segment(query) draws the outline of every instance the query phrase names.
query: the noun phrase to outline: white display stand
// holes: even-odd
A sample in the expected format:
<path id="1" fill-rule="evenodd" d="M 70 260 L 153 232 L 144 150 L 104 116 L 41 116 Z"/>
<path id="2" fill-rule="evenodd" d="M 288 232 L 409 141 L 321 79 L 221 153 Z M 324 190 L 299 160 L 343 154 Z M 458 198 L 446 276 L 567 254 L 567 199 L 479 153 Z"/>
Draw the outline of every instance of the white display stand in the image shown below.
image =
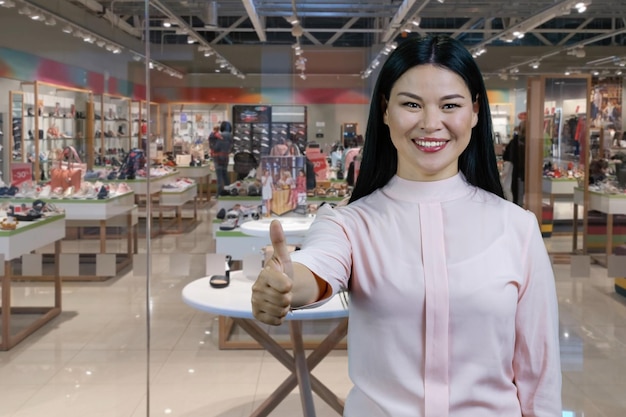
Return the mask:
<path id="1" fill-rule="evenodd" d="M 124 257 L 118 263 L 116 258 L 116 273 L 132 264 L 133 254 L 135 250 L 138 220 L 133 191 L 104 199 L 44 199 L 45 203 L 50 203 L 65 211 L 66 227 L 82 228 L 87 227 L 100 227 L 99 238 L 100 243 L 99 254 L 107 253 L 106 245 L 107 241 L 107 227 L 122 227 L 126 229 L 127 251 Z M 81 274 L 80 276 L 64 276 L 63 280 L 78 280 L 82 281 L 103 280 L 110 277 L 105 277 L 94 275 Z M 10 201 L 18 203 L 32 203 L 35 199 L 18 199 Z M 80 251 L 79 254 L 87 254 L 89 253 Z"/>
<path id="2" fill-rule="evenodd" d="M 285 236 L 295 236 L 304 237 L 308 231 L 315 218 L 314 216 L 308 217 L 277 217 L 265 218 L 255 221 L 244 222 L 239 228 L 242 233 L 252 236 L 263 237 L 267 238 L 269 235 L 270 224 L 275 220 L 280 221 Z"/>
<path id="3" fill-rule="evenodd" d="M 606 251 L 607 259 L 612 253 L 613 231 L 614 215 L 622 214 L 626 214 L 626 194 L 610 194 L 588 190 L 589 202 L 587 210 L 595 210 L 607 214 L 606 239 Z M 577 206 L 584 206 L 584 189 L 577 187 L 574 190 L 574 200 L 575 214 Z M 577 218 L 575 218 L 573 248 L 575 252 L 577 248 Z M 586 239 L 585 235 L 582 239 Z"/>
<path id="4" fill-rule="evenodd" d="M 245 331 L 289 370 L 291 374 L 252 414 L 252 416 L 268 416 L 277 405 L 297 386 L 302 400 L 303 416 L 315 416 L 312 394 L 312 390 L 342 416 L 345 403 L 310 373 L 316 365 L 346 336 L 348 324 L 348 310 L 338 295 L 319 307 L 293 311 L 284 318 L 289 325 L 293 355 L 257 323 L 252 315 L 251 294 L 253 281 L 245 277 L 241 271 L 233 271 L 230 277 L 230 285 L 225 288 L 215 289 L 210 286 L 208 277 L 198 279 L 186 285 L 182 292 L 183 300 L 193 308 L 226 317 Z M 302 334 L 302 320 L 340 319 L 339 323 L 324 340 L 312 347 L 305 346 Z M 220 342 L 230 330 L 220 322 Z M 305 348 L 313 349 L 309 356 L 305 357 Z"/>
<path id="5" fill-rule="evenodd" d="M 31 222 L 20 222 L 15 230 L 0 230 L 0 252 L 4 257 L 4 275 L 2 279 L 2 340 L 0 344 L 0 350 L 8 350 L 14 346 L 55 317 L 61 313 L 61 280 L 59 268 L 60 241 L 65 235 L 65 215 L 56 215 L 50 217 Z M 55 247 L 54 254 L 55 258 L 53 279 L 54 283 L 54 305 L 49 307 L 29 307 L 23 306 L 15 307 L 11 306 L 11 287 L 13 275 L 11 260 L 18 258 L 53 243 Z M 15 334 L 11 334 L 11 314 L 43 314 L 39 318 Z"/>
<path id="6" fill-rule="evenodd" d="M 199 188 L 198 195 L 200 202 L 204 201 L 209 202 L 211 197 L 210 189 L 211 177 L 212 172 L 209 165 L 203 165 L 199 167 L 183 166 L 177 166 L 177 169 L 180 173 L 180 177 L 186 177 L 191 178 L 197 181 Z"/>
<path id="7" fill-rule="evenodd" d="M 183 233 L 197 224 L 198 219 L 197 214 L 197 206 L 198 184 L 193 183 L 182 189 L 161 188 L 159 211 L 159 225 L 162 233 Z M 163 212 L 166 207 L 175 207 L 175 217 L 171 220 L 178 226 L 174 229 L 163 225 Z M 186 225 L 183 219 L 182 212 L 182 207 L 187 203 L 193 200 L 193 217 L 187 220 Z"/>
<path id="8" fill-rule="evenodd" d="M 573 209 L 573 196 L 574 190 L 578 185 L 578 180 L 566 178 L 544 178 L 542 180 L 542 189 L 543 195 L 547 197 L 549 201 L 549 204 L 553 212 L 553 220 L 570 220 L 574 218 Z M 582 215 L 579 211 L 578 216 Z"/>

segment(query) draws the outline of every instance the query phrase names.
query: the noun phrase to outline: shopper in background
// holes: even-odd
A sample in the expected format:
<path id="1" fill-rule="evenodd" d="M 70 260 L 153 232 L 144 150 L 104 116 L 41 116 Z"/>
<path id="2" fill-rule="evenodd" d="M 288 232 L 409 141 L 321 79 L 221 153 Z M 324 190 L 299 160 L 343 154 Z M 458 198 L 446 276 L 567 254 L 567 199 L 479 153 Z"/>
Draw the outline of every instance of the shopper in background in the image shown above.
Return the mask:
<path id="1" fill-rule="evenodd" d="M 220 124 L 216 124 L 213 128 L 213 129 L 208 138 L 209 143 L 210 155 L 212 157 L 213 157 L 215 145 L 216 141 L 219 140 L 220 136 L 220 131 L 219 133 L 220 128 Z"/>
<path id="2" fill-rule="evenodd" d="M 504 199 L 498 175 L 488 99 L 482 76 L 471 55 L 461 43 L 447 36 L 411 37 L 401 43 L 383 65 L 373 94 L 360 173 L 348 205 L 338 207 L 321 206 L 300 250 L 289 255 L 280 223 L 275 220 L 269 229 L 274 253 L 253 285 L 252 308 L 257 320 L 278 326 L 292 308 L 318 305 L 344 289 L 350 291 L 350 322 L 348 338 L 349 372 L 354 385 L 345 403 L 345 417 L 446 417 L 561 416 L 561 383 L 556 292 L 552 268 L 535 216 Z"/>
<path id="3" fill-rule="evenodd" d="M 214 146 L 214 154 L 213 158 L 214 162 L 217 179 L 217 196 L 221 196 L 228 181 L 228 170 L 229 158 L 232 146 L 232 127 L 231 123 L 227 121 L 223 121 L 220 125 L 220 131 Z"/>

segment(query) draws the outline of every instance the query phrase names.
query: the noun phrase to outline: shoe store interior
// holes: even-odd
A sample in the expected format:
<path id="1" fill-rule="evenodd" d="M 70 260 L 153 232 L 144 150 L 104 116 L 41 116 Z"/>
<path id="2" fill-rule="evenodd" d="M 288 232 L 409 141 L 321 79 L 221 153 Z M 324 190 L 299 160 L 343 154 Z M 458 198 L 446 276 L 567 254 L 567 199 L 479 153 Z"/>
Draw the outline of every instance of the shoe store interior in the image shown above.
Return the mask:
<path id="1" fill-rule="evenodd" d="M 0 0 L 0 296 L 0 417 L 147 417 L 342 416 L 367 403 L 372 417 L 477 416 L 623 417 L 626 413 L 626 143 L 624 72 L 626 68 L 626 3 L 606 0 L 497 1 L 493 0 Z M 358 281 L 320 305 L 286 310 L 280 326 L 265 324 L 253 308 L 253 284 L 285 256 L 312 257 L 302 249 L 311 228 L 320 236 L 344 225 L 355 187 L 386 174 L 365 171 L 368 142 L 377 141 L 376 100 L 390 104 L 376 96 L 379 72 L 398 47 L 426 36 L 443 36 L 466 48 L 482 73 L 491 117 L 494 162 L 507 206 L 535 219 L 553 273 L 546 288 L 554 287 L 559 333 L 545 314 L 534 324 L 538 334 L 551 327 L 560 357 L 561 394 L 548 413 L 529 408 L 524 366 L 503 362 L 504 389 L 492 375 L 458 388 L 466 370 L 449 368 L 450 386 L 442 400 L 428 384 L 430 345 L 429 297 L 414 300 L 425 305 L 424 333 L 413 346 L 394 349 L 394 341 L 376 342 L 387 349 L 363 364 L 357 332 L 367 331 L 372 343 L 388 331 L 362 320 L 364 302 L 350 291 L 365 291 Z M 517 328 L 528 312 L 515 317 L 515 355 L 532 357 L 541 384 L 543 346 Z M 482 403 L 485 386 L 521 393 L 517 411 L 502 414 Z M 408 349 L 424 376 L 413 382 L 379 370 L 405 353 Z M 383 224 L 371 223 L 358 232 L 366 241 L 378 235 Z M 390 402 L 413 400 L 412 410 L 379 404 L 380 394 Z M 450 321 L 460 299 L 451 282 Z M 388 322 L 401 340 L 414 330 Z M 413 259 L 390 260 L 398 264 L 422 263 L 421 253 Z M 446 413 L 435 412 L 431 403 L 446 400 Z M 277 247 L 275 220 L 281 224 L 284 238 Z M 351 281 L 364 271 L 356 267 L 345 272 Z M 489 301 L 473 301 L 488 315 Z M 349 323 L 353 313 L 361 314 L 353 329 Z M 379 381 L 388 381 L 389 389 L 382 394 Z M 471 290 L 479 298 L 481 282 Z M 279 271 L 292 278 L 291 267 Z"/>

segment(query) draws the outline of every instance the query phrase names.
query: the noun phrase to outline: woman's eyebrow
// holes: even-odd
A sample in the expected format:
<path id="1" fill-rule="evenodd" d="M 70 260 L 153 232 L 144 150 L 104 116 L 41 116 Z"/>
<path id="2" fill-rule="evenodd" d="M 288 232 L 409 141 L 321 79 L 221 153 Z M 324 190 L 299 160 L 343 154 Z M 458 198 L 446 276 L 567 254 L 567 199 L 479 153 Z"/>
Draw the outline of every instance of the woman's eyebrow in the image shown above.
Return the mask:
<path id="1" fill-rule="evenodd" d="M 462 94 L 458 94 L 454 93 L 456 94 L 451 94 L 444 96 L 440 98 L 441 101 L 445 100 L 456 99 L 464 99 L 466 98 Z M 398 96 L 404 96 L 417 100 L 422 100 L 422 98 L 418 95 L 408 92 L 401 92 L 403 91 L 397 93 Z"/>

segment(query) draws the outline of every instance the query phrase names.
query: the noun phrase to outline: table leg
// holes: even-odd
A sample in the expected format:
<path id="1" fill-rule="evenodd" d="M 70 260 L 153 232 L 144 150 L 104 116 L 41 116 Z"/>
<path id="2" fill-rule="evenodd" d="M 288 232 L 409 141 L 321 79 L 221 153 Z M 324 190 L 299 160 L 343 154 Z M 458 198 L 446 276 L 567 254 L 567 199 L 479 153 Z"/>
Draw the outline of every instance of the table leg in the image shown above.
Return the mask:
<path id="1" fill-rule="evenodd" d="M 608 266 L 608 261 L 610 256 L 612 255 L 613 249 L 613 233 L 614 215 L 612 214 L 607 214 L 607 226 L 606 237 L 607 241 L 606 246 L 606 260 Z"/>
<path id="2" fill-rule="evenodd" d="M 133 250 L 133 234 L 132 218 L 132 214 L 128 213 L 127 216 L 127 255 L 129 259 L 132 258 Z"/>
<path id="3" fill-rule="evenodd" d="M 106 253 L 106 220 L 100 220 L 100 253 L 102 254 Z"/>
<path id="4" fill-rule="evenodd" d="M 578 229 L 578 204 L 574 203 L 573 206 L 574 211 L 573 214 L 573 234 L 572 249 L 572 253 L 576 253 L 577 249 Z"/>
<path id="5" fill-rule="evenodd" d="M 233 322 L 245 331 L 292 373 L 252 414 L 251 417 L 267 417 L 276 406 L 287 397 L 292 390 L 298 385 L 298 379 L 296 375 L 296 366 L 294 362 L 294 358 L 252 320 L 233 318 Z M 348 318 L 339 323 L 333 330 L 306 359 L 304 369 L 310 379 L 310 388 L 323 400 L 333 408 L 339 415 L 343 415 L 344 401 L 337 396 L 318 379 L 310 373 L 321 361 L 347 334 Z"/>
<path id="6" fill-rule="evenodd" d="M 2 278 L 2 340 L 0 344 L 0 350 L 9 350 L 10 328 L 11 306 L 11 291 L 12 267 L 10 261 L 4 261 L 4 274 Z"/>
<path id="7" fill-rule="evenodd" d="M 54 255 L 55 259 L 54 272 L 54 306 L 60 310 L 62 306 L 62 281 L 60 271 L 60 261 L 61 245 L 61 241 L 59 240 L 54 243 L 55 249 Z"/>
<path id="8" fill-rule="evenodd" d="M 311 384 L 309 376 L 310 372 L 307 367 L 305 353 L 302 338 L 302 325 L 301 321 L 292 320 L 289 321 L 290 333 L 293 346 L 293 354 L 295 362 L 295 371 L 297 377 L 304 417 L 315 417 L 315 411 L 311 388 Z"/>

